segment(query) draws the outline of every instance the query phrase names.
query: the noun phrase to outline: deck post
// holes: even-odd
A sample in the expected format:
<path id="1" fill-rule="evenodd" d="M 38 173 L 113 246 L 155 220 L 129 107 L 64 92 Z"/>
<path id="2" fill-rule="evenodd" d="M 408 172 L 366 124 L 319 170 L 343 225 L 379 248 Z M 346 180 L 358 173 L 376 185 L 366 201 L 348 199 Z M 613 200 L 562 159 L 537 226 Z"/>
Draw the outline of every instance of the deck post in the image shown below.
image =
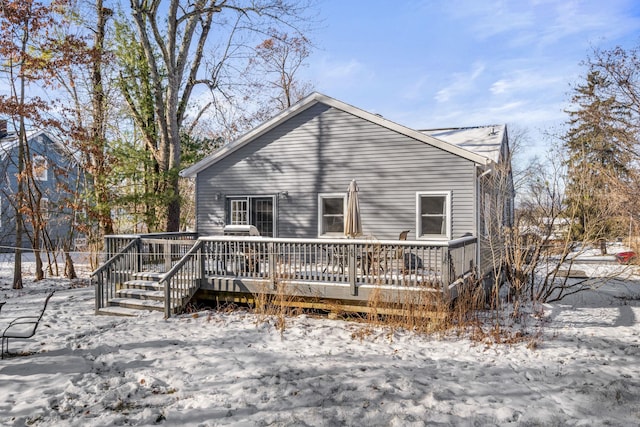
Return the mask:
<path id="1" fill-rule="evenodd" d="M 267 251 L 268 251 L 267 255 L 269 272 L 269 276 L 271 277 L 272 285 L 274 285 L 274 290 L 277 283 L 276 264 L 276 257 L 274 247 L 274 242 L 269 242 L 267 246 Z"/>
<path id="2" fill-rule="evenodd" d="M 443 290 L 444 296 L 448 298 L 450 297 L 449 293 L 450 277 L 450 269 L 449 265 L 450 261 L 450 252 L 449 247 L 444 247 L 439 250 L 442 250 L 442 271 L 441 273 Z"/>
<path id="3" fill-rule="evenodd" d="M 164 279 L 163 279 L 159 282 L 164 285 L 164 292 L 165 296 L 164 307 L 164 315 L 165 319 L 167 319 L 171 317 L 171 290 L 170 283 Z"/>
<path id="4" fill-rule="evenodd" d="M 103 276 L 92 276 L 91 280 L 93 283 L 95 291 L 95 315 L 99 314 L 99 309 L 102 308 L 103 302 L 101 296 L 102 290 L 103 288 L 101 278 Z"/>
<path id="5" fill-rule="evenodd" d="M 172 241 L 168 240 L 164 242 L 164 259 L 165 263 L 164 268 L 164 272 L 168 272 L 171 268 L 172 261 L 171 256 L 172 258 L 171 249 L 171 242 Z"/>
<path id="6" fill-rule="evenodd" d="M 357 268 L 355 250 L 355 244 L 348 244 L 348 279 L 349 279 L 351 295 L 357 295 L 356 278 L 356 270 Z"/>
<path id="7" fill-rule="evenodd" d="M 142 271 L 143 260 L 143 256 L 142 251 L 143 250 L 142 245 L 143 245 L 142 240 L 140 237 L 136 237 L 136 250 L 135 252 L 136 272 L 138 272 Z"/>
<path id="8" fill-rule="evenodd" d="M 197 253 L 198 261 L 197 263 L 199 271 L 197 272 L 197 276 L 199 280 L 198 284 L 200 288 L 205 280 L 205 273 L 204 275 L 205 269 L 205 257 L 203 251 L 203 245 L 201 243 Z"/>

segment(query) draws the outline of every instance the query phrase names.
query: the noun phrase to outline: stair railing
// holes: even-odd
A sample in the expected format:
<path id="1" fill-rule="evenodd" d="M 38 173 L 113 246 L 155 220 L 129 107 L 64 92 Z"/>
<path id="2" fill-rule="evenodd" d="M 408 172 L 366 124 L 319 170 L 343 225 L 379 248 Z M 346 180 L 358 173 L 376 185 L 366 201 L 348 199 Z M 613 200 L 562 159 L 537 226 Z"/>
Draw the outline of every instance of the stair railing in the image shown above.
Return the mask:
<path id="1" fill-rule="evenodd" d="M 200 287 L 200 283 L 203 277 L 203 258 L 202 253 L 203 241 L 198 240 L 192 247 L 164 276 L 158 283 L 164 287 L 165 295 L 165 318 L 169 318 L 174 313 L 183 309 L 187 303 Z"/>
<path id="2" fill-rule="evenodd" d="M 133 273 L 138 271 L 140 238 L 136 238 L 132 240 L 116 254 L 109 259 L 100 267 L 91 274 L 91 281 L 95 289 L 95 309 L 97 314 L 100 309 L 107 306 L 109 299 L 114 298 L 115 294 L 117 290 L 117 286 L 131 279 Z"/>

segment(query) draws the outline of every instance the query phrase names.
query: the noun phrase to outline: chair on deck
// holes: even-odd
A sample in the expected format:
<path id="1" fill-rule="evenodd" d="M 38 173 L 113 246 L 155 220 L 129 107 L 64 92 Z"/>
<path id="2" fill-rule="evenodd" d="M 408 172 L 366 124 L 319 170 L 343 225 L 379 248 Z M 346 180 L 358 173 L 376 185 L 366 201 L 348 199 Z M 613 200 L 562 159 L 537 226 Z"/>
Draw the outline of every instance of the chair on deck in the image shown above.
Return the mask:
<path id="1" fill-rule="evenodd" d="M 406 259 L 408 254 L 405 254 L 405 247 L 403 246 L 398 246 L 398 247 L 395 252 L 393 258 L 395 260 L 402 260 L 403 263 L 406 264 Z M 410 230 L 405 230 L 400 233 L 398 240 L 402 241 L 406 241 Z M 402 268 L 404 269 L 402 270 L 406 270 L 406 266 Z"/>
<path id="2" fill-rule="evenodd" d="M 405 230 L 400 233 L 399 238 L 398 240 L 402 241 L 406 241 L 410 230 Z M 396 259 L 402 259 L 404 254 L 404 249 L 403 247 L 399 247 L 396 251 Z"/>
<path id="3" fill-rule="evenodd" d="M 389 271 L 389 267 L 394 263 L 391 261 L 398 259 L 404 259 L 404 247 L 399 246 L 394 250 L 387 251 L 386 249 L 378 245 L 375 245 L 367 251 L 367 255 L 364 261 L 364 269 L 366 274 L 370 274 L 372 267 L 376 268 L 381 272 Z M 398 240 L 402 241 L 406 241 L 410 230 L 405 230 L 400 233 Z"/>
<path id="4" fill-rule="evenodd" d="M 8 348 L 9 338 L 18 339 L 27 339 L 34 336 L 45 311 L 48 303 L 55 291 L 52 291 L 46 298 L 42 310 L 38 316 L 24 316 L 13 319 L 2 333 L 2 345 L 0 358 L 3 359 L 5 354 L 9 354 Z"/>
<path id="5" fill-rule="evenodd" d="M 322 272 L 325 273 L 331 269 L 334 273 L 337 267 L 338 272 L 342 274 L 345 272 L 345 266 L 348 262 L 347 258 L 347 254 L 345 248 L 340 246 L 338 247 L 322 248 L 326 255 L 327 263 Z"/>

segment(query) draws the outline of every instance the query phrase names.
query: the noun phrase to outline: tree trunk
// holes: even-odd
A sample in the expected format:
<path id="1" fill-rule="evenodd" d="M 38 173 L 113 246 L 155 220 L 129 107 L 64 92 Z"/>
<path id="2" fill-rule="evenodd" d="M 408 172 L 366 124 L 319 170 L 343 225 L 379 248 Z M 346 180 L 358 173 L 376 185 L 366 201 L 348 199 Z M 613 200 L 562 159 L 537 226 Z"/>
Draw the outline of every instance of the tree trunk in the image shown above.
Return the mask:
<path id="1" fill-rule="evenodd" d="M 171 189 L 173 195 L 167 206 L 167 219 L 166 232 L 176 232 L 180 231 L 180 207 L 179 181 L 178 177 L 171 177 L 170 181 Z"/>
<path id="2" fill-rule="evenodd" d="M 113 234 L 113 220 L 111 216 L 111 206 L 109 202 L 109 189 L 105 182 L 106 177 L 104 153 L 105 139 L 104 131 L 105 125 L 105 109 L 104 100 L 105 96 L 102 75 L 102 70 L 106 22 L 112 11 L 104 7 L 102 0 L 96 0 L 96 9 L 97 17 L 96 30 L 94 40 L 94 47 L 97 51 L 97 55 L 92 63 L 91 78 L 93 113 L 93 123 L 91 131 L 92 143 L 101 149 L 95 160 L 97 166 L 95 171 L 97 176 L 94 179 L 94 190 L 96 199 L 98 202 L 98 211 L 100 228 L 102 235 Z"/>
<path id="3" fill-rule="evenodd" d="M 65 265 L 64 272 L 66 278 L 71 279 L 76 279 L 77 275 L 75 269 L 73 260 L 70 254 L 71 242 L 67 240 L 63 249 L 65 261 Z"/>
<path id="4" fill-rule="evenodd" d="M 16 207 L 15 211 L 16 227 L 16 233 L 14 257 L 13 289 L 23 289 L 22 274 L 22 251 L 23 225 L 22 217 L 19 208 L 22 202 L 19 199 L 23 191 L 21 180 L 18 184 Z M 19 165 L 21 162 L 19 159 Z"/>
<path id="5" fill-rule="evenodd" d="M 24 229 L 23 219 L 21 209 L 24 202 L 24 185 L 22 177 L 22 172 L 24 169 L 24 149 L 23 140 L 19 138 L 18 153 L 18 178 L 15 205 L 15 215 L 16 227 L 14 264 L 13 289 L 23 289 L 22 276 L 22 245 Z"/>

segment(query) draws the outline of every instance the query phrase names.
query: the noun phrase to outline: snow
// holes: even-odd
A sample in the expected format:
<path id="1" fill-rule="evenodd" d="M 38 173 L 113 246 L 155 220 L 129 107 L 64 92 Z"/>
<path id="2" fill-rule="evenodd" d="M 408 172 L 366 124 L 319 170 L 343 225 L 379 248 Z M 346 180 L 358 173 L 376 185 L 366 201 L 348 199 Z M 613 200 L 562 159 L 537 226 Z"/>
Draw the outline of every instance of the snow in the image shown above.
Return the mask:
<path id="1" fill-rule="evenodd" d="M 397 426 L 447 425 L 502 426 L 621 426 L 640 425 L 640 276 L 632 269 L 625 270 L 631 275 L 558 303 L 549 304 L 523 318 L 520 326 L 529 333 L 524 339 L 506 345 L 459 336 L 421 336 L 408 331 L 371 327 L 358 322 L 305 315 L 289 318 L 283 332 L 276 329 L 274 319 L 262 318 L 245 311 L 204 311 L 166 319 L 158 311 L 131 318 L 94 315 L 93 290 L 84 271 L 82 281 L 51 278 L 35 283 L 28 276 L 23 290 L 11 290 L 11 263 L 0 261 L 0 301 L 8 301 L 0 313 L 0 329 L 16 316 L 39 312 L 48 290 L 56 289 L 35 338 L 9 342 L 13 356 L 0 361 L 0 425 L 85 426 L 128 425 L 243 426 L 329 426 L 344 425 Z M 598 266 L 591 263 L 584 267 L 590 275 Z"/>
<path id="2" fill-rule="evenodd" d="M 486 157 L 492 160 L 496 163 L 500 161 L 500 153 L 506 129 L 506 125 L 491 125 L 489 126 L 483 126 L 467 128 L 457 128 L 426 130 L 421 130 L 420 132 L 467 150 Z"/>

